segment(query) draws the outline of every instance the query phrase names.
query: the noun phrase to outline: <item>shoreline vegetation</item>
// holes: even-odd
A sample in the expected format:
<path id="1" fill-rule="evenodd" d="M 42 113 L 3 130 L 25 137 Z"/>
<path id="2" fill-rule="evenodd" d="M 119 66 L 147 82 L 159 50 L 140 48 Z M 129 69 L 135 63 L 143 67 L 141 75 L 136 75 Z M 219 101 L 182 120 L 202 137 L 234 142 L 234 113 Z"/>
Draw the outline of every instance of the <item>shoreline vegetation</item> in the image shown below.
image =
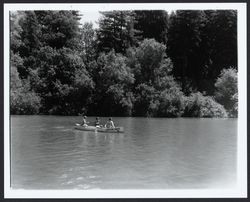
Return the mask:
<path id="1" fill-rule="evenodd" d="M 238 111 L 237 64 L 237 11 L 233 10 L 178 10 L 171 13 L 161 10 L 144 11 L 139 9 L 134 11 L 116 11 L 100 12 L 101 16 L 98 22 L 98 28 L 94 29 L 92 23 L 79 24 L 81 17 L 78 11 L 16 11 L 10 13 L 10 114 L 15 115 L 74 115 L 85 114 L 89 116 L 116 117 L 209 117 L 223 118 L 228 117 L 237 117 Z"/>

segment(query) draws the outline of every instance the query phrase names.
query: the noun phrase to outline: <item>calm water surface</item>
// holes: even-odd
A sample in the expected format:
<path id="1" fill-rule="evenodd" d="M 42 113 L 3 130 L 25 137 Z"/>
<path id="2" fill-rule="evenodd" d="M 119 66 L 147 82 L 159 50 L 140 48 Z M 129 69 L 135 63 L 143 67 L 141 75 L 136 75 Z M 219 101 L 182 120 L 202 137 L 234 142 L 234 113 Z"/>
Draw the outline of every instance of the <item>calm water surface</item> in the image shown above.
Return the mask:
<path id="1" fill-rule="evenodd" d="M 192 119 L 144 118 L 114 118 L 115 124 L 125 127 L 125 134 L 99 133 L 78 131 L 73 128 L 74 124 L 81 121 L 81 117 L 45 116 L 11 116 L 11 187 L 17 189 L 131 189 L 206 188 L 224 188 L 235 184 L 236 176 L 237 136 L 237 119 Z M 89 117 L 90 121 L 94 121 L 94 117 Z"/>

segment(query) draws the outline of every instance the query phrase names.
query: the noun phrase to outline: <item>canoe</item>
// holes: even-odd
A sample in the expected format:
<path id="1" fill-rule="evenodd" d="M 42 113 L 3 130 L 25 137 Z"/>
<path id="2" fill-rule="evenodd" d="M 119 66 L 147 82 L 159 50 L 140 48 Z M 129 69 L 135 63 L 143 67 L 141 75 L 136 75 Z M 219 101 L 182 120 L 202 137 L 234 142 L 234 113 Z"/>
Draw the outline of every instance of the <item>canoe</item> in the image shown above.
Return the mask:
<path id="1" fill-rule="evenodd" d="M 76 124 L 74 128 L 78 130 L 85 131 L 101 132 L 112 133 L 123 133 L 124 131 L 123 127 L 107 128 L 103 127 L 99 128 L 94 126 L 86 126 L 86 127 L 79 125 L 81 124 Z"/>

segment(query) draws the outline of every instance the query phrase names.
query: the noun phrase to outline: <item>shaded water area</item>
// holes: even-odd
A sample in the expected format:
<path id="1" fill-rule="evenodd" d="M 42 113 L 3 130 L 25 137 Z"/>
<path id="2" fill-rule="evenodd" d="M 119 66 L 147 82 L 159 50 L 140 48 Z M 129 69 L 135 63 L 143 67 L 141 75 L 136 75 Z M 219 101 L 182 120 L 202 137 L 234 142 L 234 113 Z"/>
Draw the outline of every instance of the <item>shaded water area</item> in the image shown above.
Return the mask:
<path id="1" fill-rule="evenodd" d="M 115 124 L 124 127 L 125 133 L 116 134 L 112 133 L 97 133 L 74 130 L 74 124 L 81 122 L 81 117 L 53 116 L 11 116 L 11 187 L 17 189 L 176 189 L 207 188 L 225 188 L 234 185 L 236 181 L 237 131 L 237 119 L 209 119 L 179 118 L 175 119 L 163 118 L 114 118 Z M 94 117 L 88 119 L 93 122 Z M 107 118 L 101 118 L 103 122 Z"/>

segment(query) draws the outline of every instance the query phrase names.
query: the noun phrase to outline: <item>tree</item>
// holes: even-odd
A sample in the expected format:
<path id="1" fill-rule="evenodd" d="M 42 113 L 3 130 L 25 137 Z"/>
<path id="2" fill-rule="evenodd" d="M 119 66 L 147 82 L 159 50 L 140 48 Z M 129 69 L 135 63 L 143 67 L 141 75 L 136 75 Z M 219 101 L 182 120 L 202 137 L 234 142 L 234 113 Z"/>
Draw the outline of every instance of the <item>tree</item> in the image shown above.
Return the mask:
<path id="1" fill-rule="evenodd" d="M 22 29 L 21 35 L 22 45 L 20 46 L 20 50 L 19 50 L 21 57 L 27 57 L 36 53 L 36 51 L 40 46 L 40 40 L 41 34 L 40 25 L 37 19 L 37 17 L 34 11 L 25 11 L 24 13 L 24 17 L 22 18 L 20 18 L 20 22 L 19 23 Z"/>
<path id="2" fill-rule="evenodd" d="M 218 77 L 223 68 L 232 67 L 237 68 L 237 10 L 207 10 L 205 12 L 208 20 L 207 21 L 206 26 L 204 30 L 204 36 L 207 43 L 207 50 L 209 50 L 207 57 L 209 58 L 211 62 L 209 68 L 206 73 L 207 73 L 207 77 L 211 77 L 214 84 L 216 78 Z"/>
<path id="3" fill-rule="evenodd" d="M 39 37 L 40 31 L 38 22 L 36 16 L 33 11 L 19 11 L 15 12 L 11 12 L 11 22 L 10 27 L 11 31 L 11 45 L 10 43 L 11 50 L 14 54 L 13 56 L 17 54 L 22 58 L 22 65 L 17 66 L 17 70 L 19 74 L 19 76 L 23 79 L 27 79 L 30 69 L 34 66 L 36 51 L 38 48 L 40 44 Z"/>
<path id="4" fill-rule="evenodd" d="M 92 62 L 97 56 L 96 38 L 96 34 L 94 29 L 93 28 L 93 24 L 91 23 L 84 23 L 84 24 L 80 31 L 80 45 L 79 50 L 81 55 L 83 59 L 86 64 Z"/>
<path id="5" fill-rule="evenodd" d="M 17 94 L 13 94 L 13 102 L 22 99 L 23 92 L 29 95 L 39 96 L 39 101 L 38 99 L 34 102 L 29 102 L 30 106 L 41 101 L 42 106 L 38 108 L 42 113 L 49 114 L 78 114 L 83 108 L 87 108 L 88 101 L 94 86 L 94 84 L 85 66 L 83 59 L 80 54 L 79 47 L 80 34 L 79 30 L 79 14 L 75 11 L 26 11 L 24 12 L 17 12 L 18 16 L 13 15 L 12 20 L 12 26 L 13 46 L 12 44 L 13 53 L 11 57 L 12 62 L 15 66 L 13 73 L 17 83 L 20 79 L 20 86 Z M 17 107 L 23 108 L 23 106 L 15 104 Z M 31 113 L 26 110 L 21 113 Z"/>
<path id="6" fill-rule="evenodd" d="M 57 114 L 77 114 L 76 110 L 81 110 L 82 106 L 78 105 L 80 101 L 84 105 L 86 104 L 93 87 L 92 81 L 88 73 L 80 56 L 74 51 L 68 48 L 56 49 L 47 46 L 42 48 L 41 49 L 38 55 L 38 58 L 42 58 L 38 64 L 39 67 L 38 72 L 39 80 L 36 85 L 36 91 L 41 94 L 43 106 L 42 110 L 44 113 Z M 76 89 L 80 90 L 78 98 L 81 97 L 82 100 L 75 101 L 76 97 L 71 95 L 76 95 Z M 84 93 L 82 91 L 82 89 L 86 89 Z M 84 94 L 86 97 L 80 96 Z M 80 82 L 80 78 L 82 81 Z"/>
<path id="7" fill-rule="evenodd" d="M 13 55 L 13 52 L 12 55 L 10 64 L 11 68 L 10 75 L 10 110 L 11 114 L 35 114 L 39 113 L 40 105 L 40 98 L 35 92 L 31 90 L 30 85 L 28 80 L 21 80 L 18 73 L 17 68 L 18 65 L 22 65 L 22 59 L 17 55 Z"/>
<path id="8" fill-rule="evenodd" d="M 237 117 L 238 111 L 238 99 L 237 72 L 235 69 L 231 68 L 222 70 L 220 75 L 217 79 L 215 85 L 216 89 L 217 89 L 215 93 L 215 98 L 219 103 L 223 105 L 228 112 L 231 117 Z"/>
<path id="9" fill-rule="evenodd" d="M 23 65 L 23 61 L 21 57 L 17 54 L 14 54 L 11 50 L 10 63 L 10 89 L 13 90 L 20 88 L 22 85 L 21 80 L 19 76 L 18 69 L 18 67 Z"/>
<path id="10" fill-rule="evenodd" d="M 137 31 L 136 33 L 141 40 L 143 40 L 147 38 L 154 38 L 156 41 L 161 42 L 165 44 L 167 43 L 168 20 L 168 14 L 166 11 L 162 10 L 136 10 L 135 12 L 134 10 L 135 16 L 135 20 L 134 27 Z"/>
<path id="11" fill-rule="evenodd" d="M 129 50 L 127 54 L 128 56 L 127 62 L 133 71 L 135 75 L 135 84 L 134 90 L 135 98 L 134 111 L 134 115 L 139 116 L 162 116 L 173 117 L 180 116 L 182 112 L 183 104 L 183 95 L 179 86 L 174 79 L 170 74 L 173 68 L 171 60 L 167 56 L 165 52 L 166 48 L 163 44 L 157 42 L 153 39 L 145 39 L 144 41 L 140 42 L 138 47 Z"/>
<path id="12" fill-rule="evenodd" d="M 73 112 L 71 110 L 69 114 L 73 114 L 71 113 L 77 114 L 81 113 L 82 114 L 86 114 L 90 112 L 91 113 L 90 109 L 93 100 L 93 96 L 95 87 L 95 84 L 90 76 L 88 72 L 85 68 L 79 68 L 81 69 L 77 69 L 75 73 L 75 77 L 72 85 L 73 87 L 72 93 L 70 95 L 71 99 L 70 100 L 72 104 L 71 105 Z"/>
<path id="13" fill-rule="evenodd" d="M 142 83 L 137 86 L 135 90 L 135 97 L 134 110 L 133 114 L 136 116 L 145 116 L 149 117 L 154 115 L 156 113 L 153 113 L 157 110 L 158 106 L 155 102 L 154 104 L 155 99 L 157 95 L 157 91 L 156 90 L 153 86 Z"/>
<path id="14" fill-rule="evenodd" d="M 97 105 L 96 109 L 98 109 L 97 113 L 107 116 L 120 115 L 131 115 L 133 106 L 133 95 L 131 91 L 132 86 L 134 81 L 134 76 L 130 68 L 126 64 L 126 58 L 120 54 L 116 54 L 112 51 L 106 54 L 102 52 L 97 61 L 97 76 L 95 81 L 96 83 L 96 91 L 95 101 Z"/>
<path id="15" fill-rule="evenodd" d="M 10 48 L 13 53 L 17 53 L 18 52 L 20 47 L 22 44 L 21 36 L 22 30 L 21 26 L 19 24 L 20 18 L 24 17 L 23 16 L 23 13 L 19 11 L 20 12 L 11 12 L 10 15 Z"/>
<path id="16" fill-rule="evenodd" d="M 177 11 L 171 14 L 168 35 L 167 52 L 172 61 L 174 66 L 173 73 L 177 80 L 182 82 L 182 88 L 185 93 L 188 94 L 193 91 L 205 91 L 211 95 L 214 93 L 213 85 L 221 70 L 229 66 L 236 66 L 237 62 L 237 12 L 232 10 L 212 10 L 207 10 L 205 11 Z"/>
<path id="17" fill-rule="evenodd" d="M 172 13 L 170 17 L 170 23 L 168 33 L 167 53 L 171 59 L 174 67 L 173 72 L 174 76 L 182 83 L 182 88 L 184 92 L 189 93 L 189 85 L 194 88 L 197 88 L 197 82 L 201 77 L 202 69 L 204 65 L 202 61 L 203 57 L 198 57 L 202 51 L 204 50 L 200 49 L 201 41 L 201 31 L 205 25 L 206 17 L 204 11 L 179 10 L 175 12 L 177 13 Z"/>
<path id="18" fill-rule="evenodd" d="M 43 46 L 49 46 L 53 48 L 59 49 L 65 47 L 71 48 L 73 49 L 77 46 L 79 41 L 77 40 L 76 40 L 80 30 L 79 27 L 79 19 L 80 19 L 79 15 L 77 11 L 35 11 L 35 13 L 40 24 L 42 33 L 41 40 L 43 44 Z"/>
<path id="19" fill-rule="evenodd" d="M 102 16 L 102 17 L 99 21 L 99 28 L 97 32 L 98 43 L 98 47 L 99 51 L 100 52 L 104 51 L 107 52 L 111 51 L 113 49 L 118 53 L 125 53 L 126 49 L 136 43 L 136 39 L 134 35 L 135 31 L 133 27 L 134 19 L 134 15 L 132 11 L 108 11 L 106 12 L 101 12 Z"/>
<path id="20" fill-rule="evenodd" d="M 159 69 L 164 63 L 164 61 L 168 59 L 165 53 L 166 47 L 162 44 L 157 42 L 153 39 L 145 39 L 144 41 L 140 42 L 138 47 L 130 49 L 127 54 L 128 60 L 128 64 L 131 68 L 133 71 L 135 75 L 136 82 L 135 84 L 137 85 L 141 83 L 153 84 L 159 74 L 158 73 Z M 167 61 L 166 64 L 168 63 Z"/>

